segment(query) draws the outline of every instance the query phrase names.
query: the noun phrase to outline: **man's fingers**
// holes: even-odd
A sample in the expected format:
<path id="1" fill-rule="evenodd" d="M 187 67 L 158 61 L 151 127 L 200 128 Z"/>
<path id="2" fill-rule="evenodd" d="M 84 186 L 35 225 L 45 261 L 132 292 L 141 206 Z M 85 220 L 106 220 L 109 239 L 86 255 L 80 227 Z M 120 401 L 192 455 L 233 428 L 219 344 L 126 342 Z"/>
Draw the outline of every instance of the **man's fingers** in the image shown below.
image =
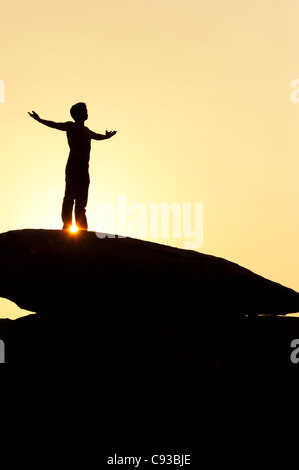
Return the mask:
<path id="1" fill-rule="evenodd" d="M 116 134 L 117 131 L 107 131 L 106 129 L 106 136 L 109 136 L 110 137 Z"/>
<path id="2" fill-rule="evenodd" d="M 28 114 L 35 119 L 38 119 L 39 117 L 37 113 L 33 111 L 30 113 L 29 111 Z"/>

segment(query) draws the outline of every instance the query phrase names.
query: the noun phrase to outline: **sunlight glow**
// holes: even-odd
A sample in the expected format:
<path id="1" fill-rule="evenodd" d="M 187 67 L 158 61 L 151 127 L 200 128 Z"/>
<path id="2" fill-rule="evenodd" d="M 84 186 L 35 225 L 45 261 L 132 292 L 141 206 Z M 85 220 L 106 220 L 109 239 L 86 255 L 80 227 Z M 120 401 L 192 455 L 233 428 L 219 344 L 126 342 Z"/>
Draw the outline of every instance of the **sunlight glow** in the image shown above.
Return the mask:
<path id="1" fill-rule="evenodd" d="M 78 229 L 76 225 L 74 225 L 70 228 L 70 232 L 75 233 L 77 233 L 79 229 Z"/>

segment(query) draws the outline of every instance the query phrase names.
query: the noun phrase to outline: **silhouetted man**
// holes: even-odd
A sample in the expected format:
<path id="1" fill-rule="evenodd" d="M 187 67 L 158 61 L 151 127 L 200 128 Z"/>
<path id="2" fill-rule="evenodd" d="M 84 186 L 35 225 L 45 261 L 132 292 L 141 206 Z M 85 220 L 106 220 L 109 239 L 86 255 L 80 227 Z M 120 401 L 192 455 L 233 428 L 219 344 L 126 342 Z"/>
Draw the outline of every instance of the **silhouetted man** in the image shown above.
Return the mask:
<path id="1" fill-rule="evenodd" d="M 102 140 L 110 138 L 117 133 L 114 131 L 106 131 L 105 135 L 95 133 L 89 130 L 84 124 L 88 117 L 86 104 L 81 102 L 71 106 L 70 113 L 75 122 L 70 121 L 63 123 L 58 123 L 42 119 L 33 111 L 29 115 L 39 122 L 49 127 L 60 130 L 66 131 L 70 151 L 66 167 L 66 180 L 65 193 L 62 208 L 62 213 L 63 229 L 69 229 L 72 225 L 72 213 L 75 202 L 75 219 L 77 228 L 83 230 L 87 230 L 86 209 L 90 179 L 89 178 L 89 161 L 90 155 L 91 139 L 98 140 Z"/>

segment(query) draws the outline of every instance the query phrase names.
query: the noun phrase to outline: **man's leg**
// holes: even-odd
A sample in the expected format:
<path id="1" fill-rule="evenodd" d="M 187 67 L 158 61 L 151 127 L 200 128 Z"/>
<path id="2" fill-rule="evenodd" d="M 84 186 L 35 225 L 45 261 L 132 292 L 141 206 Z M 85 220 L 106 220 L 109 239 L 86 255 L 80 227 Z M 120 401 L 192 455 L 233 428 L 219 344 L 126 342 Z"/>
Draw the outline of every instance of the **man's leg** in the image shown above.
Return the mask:
<path id="1" fill-rule="evenodd" d="M 72 224 L 72 214 L 75 196 L 74 195 L 74 182 L 71 177 L 66 177 L 66 182 L 65 193 L 62 206 L 62 213 L 61 215 L 63 223 L 63 230 L 66 230 L 71 228 Z"/>
<path id="2" fill-rule="evenodd" d="M 83 230 L 87 230 L 88 228 L 87 220 L 86 215 L 86 209 L 88 197 L 89 184 L 90 180 L 89 179 L 89 174 L 81 176 L 80 184 L 78 184 L 77 192 L 76 192 L 75 215 L 76 225 L 78 229 Z"/>

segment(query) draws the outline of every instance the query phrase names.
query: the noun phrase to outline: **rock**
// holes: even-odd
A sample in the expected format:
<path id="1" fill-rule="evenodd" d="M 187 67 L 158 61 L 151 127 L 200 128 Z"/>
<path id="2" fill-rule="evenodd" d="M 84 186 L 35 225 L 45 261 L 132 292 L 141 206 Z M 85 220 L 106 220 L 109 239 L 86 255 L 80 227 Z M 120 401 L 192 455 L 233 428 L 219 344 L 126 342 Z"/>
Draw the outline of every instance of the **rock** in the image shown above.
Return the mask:
<path id="1" fill-rule="evenodd" d="M 114 324 L 107 330 L 99 317 L 82 315 L 74 318 L 53 314 L 34 314 L 15 320 L 7 320 L 0 325 L 0 338 L 5 342 L 6 364 L 0 367 L 1 387 L 0 393 L 1 411 L 0 448 L 61 448 L 71 449 L 76 455 L 79 449 L 84 452 L 96 451 L 98 461 L 114 453 L 138 451 L 138 455 L 169 454 L 191 454 L 193 461 L 202 462 L 203 448 L 210 443 L 218 446 L 224 444 L 231 451 L 231 444 L 254 441 L 265 443 L 265 436 L 277 437 L 282 428 L 289 437 L 296 434 L 299 415 L 298 395 L 299 391 L 298 364 L 293 364 L 290 359 L 292 339 L 299 338 L 299 318 L 260 316 L 252 321 L 248 316 L 230 324 L 221 322 L 212 324 L 186 325 L 182 328 L 175 328 L 171 321 L 166 325 L 158 320 L 143 332 Z"/>
<path id="2" fill-rule="evenodd" d="M 19 307 L 33 312 L 56 311 L 73 313 L 77 311 L 92 312 L 96 315 L 109 311 L 163 316 L 189 320 L 195 320 L 219 315 L 225 318 L 248 314 L 285 314 L 299 311 L 299 294 L 291 289 L 266 279 L 232 262 L 213 256 L 130 238 L 99 238 L 95 232 L 80 232 L 76 234 L 58 230 L 39 230 L 27 229 L 7 232 L 0 235 L 0 260 L 1 264 L 0 285 L 0 295 L 16 303 Z"/>
<path id="3" fill-rule="evenodd" d="M 248 443 L 253 435 L 255 445 L 273 432 L 275 439 L 282 429 L 295 435 L 299 416 L 298 396 L 299 386 L 297 367 L 290 359 L 292 339 L 299 337 L 299 319 L 282 315 L 299 310 L 297 293 L 226 260 L 207 255 L 128 238 L 98 238 L 94 232 L 82 232 L 76 235 L 56 230 L 22 230 L 0 234 L 0 253 L 1 267 L 0 294 L 28 310 L 39 312 L 17 319 L 0 321 L 0 338 L 5 344 L 5 364 L 0 369 L 1 384 L 0 391 L 1 413 L 0 448 L 70 448 L 75 456 L 80 448 L 85 456 L 95 449 L 97 461 L 103 467 L 109 455 L 141 455 L 145 458 L 155 454 L 189 454 L 198 469 L 203 461 L 203 449 L 210 443 L 219 450 L 219 444 L 224 443 L 229 450 L 240 441 Z M 250 314 L 266 314 L 251 319 Z"/>

